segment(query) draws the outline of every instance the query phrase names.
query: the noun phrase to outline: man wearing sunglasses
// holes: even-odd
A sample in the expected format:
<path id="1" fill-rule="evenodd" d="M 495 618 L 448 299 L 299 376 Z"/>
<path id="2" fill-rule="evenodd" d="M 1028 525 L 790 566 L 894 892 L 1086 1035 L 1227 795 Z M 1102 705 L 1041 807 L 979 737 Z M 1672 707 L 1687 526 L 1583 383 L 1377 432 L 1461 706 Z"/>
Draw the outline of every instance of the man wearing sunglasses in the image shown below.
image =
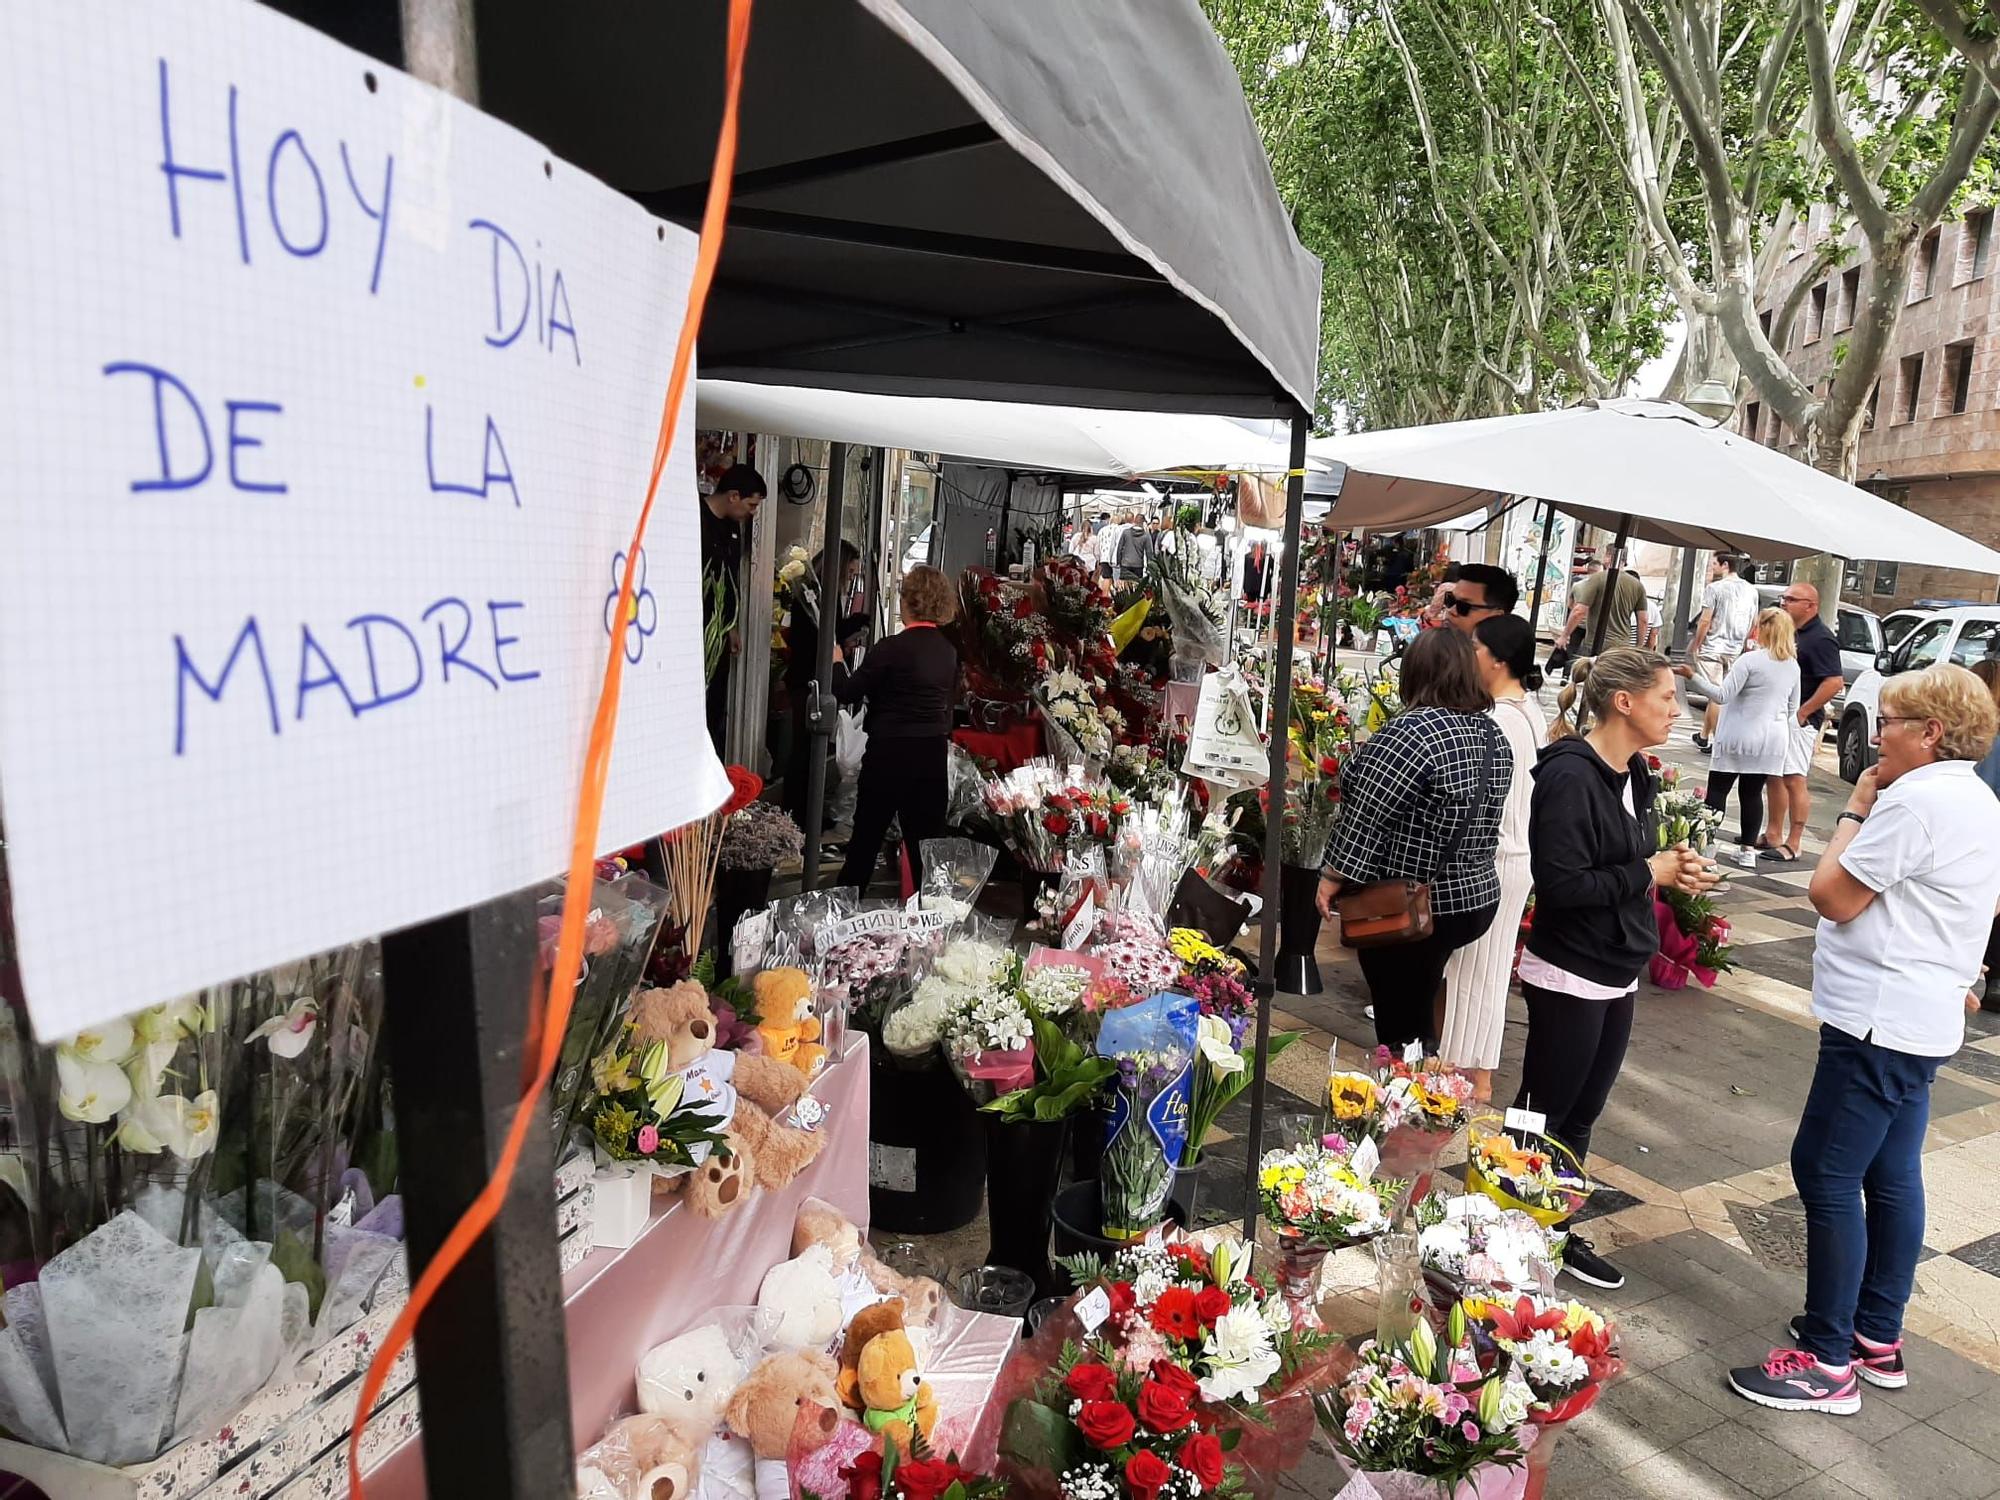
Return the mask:
<path id="1" fill-rule="evenodd" d="M 1770 798 L 1765 843 L 1760 859 L 1778 864 L 1792 864 L 1800 858 L 1800 844 L 1810 814 L 1809 772 L 1823 731 L 1825 705 L 1843 689 L 1844 681 L 1837 639 L 1819 617 L 1820 600 L 1816 586 L 1798 581 L 1788 586 L 1779 603 L 1797 626 L 1797 660 L 1801 676 L 1800 703 L 1779 788 Z"/>
<path id="2" fill-rule="evenodd" d="M 1512 612 L 1518 602 L 1519 588 L 1513 575 L 1500 567 L 1484 564 L 1461 565 L 1457 578 L 1442 598 L 1444 624 L 1470 636 L 1484 620 Z"/>

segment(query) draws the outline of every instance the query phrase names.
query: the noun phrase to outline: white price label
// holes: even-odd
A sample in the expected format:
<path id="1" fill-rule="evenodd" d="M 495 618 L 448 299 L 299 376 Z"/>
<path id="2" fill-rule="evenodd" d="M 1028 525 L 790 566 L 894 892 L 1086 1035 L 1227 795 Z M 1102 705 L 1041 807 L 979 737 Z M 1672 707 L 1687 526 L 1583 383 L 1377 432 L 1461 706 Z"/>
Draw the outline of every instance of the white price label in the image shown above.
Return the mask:
<path id="1" fill-rule="evenodd" d="M 1521 1131 L 1540 1135 L 1546 1130 L 1546 1116 L 1542 1113 L 1519 1108 L 1510 1108 L 1505 1112 L 1504 1121 L 1505 1128 L 1511 1131 Z"/>
<path id="2" fill-rule="evenodd" d="M 1076 914 L 1064 928 L 1062 937 L 1063 947 L 1067 950 L 1079 950 L 1088 940 L 1095 926 L 1096 908 L 1094 894 L 1086 894 L 1082 904 Z"/>
<path id="3" fill-rule="evenodd" d="M 1102 1287 L 1097 1287 L 1080 1299 L 1076 1304 L 1075 1311 L 1086 1335 L 1093 1333 L 1109 1317 L 1111 1310 L 1110 1298 Z"/>
<path id="4" fill-rule="evenodd" d="M 1373 1138 L 1364 1138 L 1351 1154 L 1350 1165 L 1356 1176 L 1364 1182 L 1371 1180 L 1380 1162 L 1380 1150 Z"/>
<path id="5" fill-rule="evenodd" d="M 890 1146 L 870 1141 L 870 1187 L 894 1192 L 911 1193 L 916 1192 L 916 1152 L 914 1148 Z"/>
<path id="6" fill-rule="evenodd" d="M 1420 1066 L 1424 1059 L 1424 1047 L 1421 1040 L 1414 1040 L 1405 1047 L 1402 1056 L 1403 1062 L 1407 1065 L 1414 1067 Z"/>

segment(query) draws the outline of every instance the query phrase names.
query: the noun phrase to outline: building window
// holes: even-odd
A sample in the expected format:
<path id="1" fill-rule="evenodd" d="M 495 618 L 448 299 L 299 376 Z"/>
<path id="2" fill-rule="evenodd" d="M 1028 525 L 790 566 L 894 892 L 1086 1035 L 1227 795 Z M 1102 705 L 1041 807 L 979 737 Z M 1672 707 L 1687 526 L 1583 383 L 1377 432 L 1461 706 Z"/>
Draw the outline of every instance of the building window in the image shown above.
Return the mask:
<path id="1" fill-rule="evenodd" d="M 1824 282 L 1812 288 L 1809 297 L 1804 343 L 1816 342 L 1824 332 L 1827 303 L 1828 284 Z"/>
<path id="2" fill-rule="evenodd" d="M 1836 331 L 1842 331 L 1852 327 L 1857 313 L 1861 271 L 1858 266 L 1846 270 L 1842 273 L 1840 294 L 1836 311 Z"/>
<path id="3" fill-rule="evenodd" d="M 1964 220 L 1958 256 L 1958 272 L 1955 281 L 1960 283 L 1981 278 L 1987 273 L 1989 259 L 1993 214 L 1992 208 L 1982 208 L 1968 213 Z"/>
<path id="4" fill-rule="evenodd" d="M 1936 279 L 1939 242 L 1939 230 L 1933 229 L 1921 243 L 1911 275 L 1909 302 L 1914 302 L 1928 298 L 1936 289 Z"/>
<path id="5" fill-rule="evenodd" d="M 1900 381 L 1897 419 L 1900 423 L 1917 421 L 1924 360 L 1921 352 L 1904 358 L 1900 365 Z"/>
<path id="6" fill-rule="evenodd" d="M 1874 564 L 1873 593 L 1876 597 L 1892 597 L 1897 591 L 1899 564 L 1892 562 L 1878 562 Z"/>
<path id="7" fill-rule="evenodd" d="M 1743 433 L 1754 442 L 1759 439 L 1762 412 L 1761 403 L 1753 402 L 1745 407 Z"/>
<path id="8" fill-rule="evenodd" d="M 1850 559 L 1844 563 L 1842 590 L 1844 594 L 1854 594 L 1862 592 L 1865 586 L 1865 576 L 1869 565 L 1863 561 Z"/>
<path id="9" fill-rule="evenodd" d="M 1768 341 L 1771 334 L 1773 313 L 1769 308 L 1760 313 L 1758 318 L 1759 326 L 1764 338 Z"/>
<path id="10" fill-rule="evenodd" d="M 1943 390 L 1949 392 L 1951 414 L 1962 414 L 1968 409 L 1973 361 L 1974 341 L 1966 340 L 1947 345 L 1944 352 Z"/>
<path id="11" fill-rule="evenodd" d="M 1863 430 L 1871 430 L 1877 425 L 1877 415 L 1880 392 L 1880 383 L 1878 379 L 1870 388 L 1863 419 Z"/>

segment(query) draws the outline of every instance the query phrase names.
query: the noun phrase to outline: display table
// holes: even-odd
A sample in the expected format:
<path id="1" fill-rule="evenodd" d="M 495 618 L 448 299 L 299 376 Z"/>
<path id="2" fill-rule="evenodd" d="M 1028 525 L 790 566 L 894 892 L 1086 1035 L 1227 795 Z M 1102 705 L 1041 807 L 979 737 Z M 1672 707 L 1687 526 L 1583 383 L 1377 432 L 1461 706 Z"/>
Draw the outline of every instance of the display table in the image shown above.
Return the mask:
<path id="1" fill-rule="evenodd" d="M 812 1092 L 828 1107 L 822 1128 L 828 1138 L 817 1159 L 782 1192 L 759 1192 L 739 1211 L 717 1221 L 703 1220 L 670 1200 L 629 1248 L 594 1250 L 564 1278 L 572 1431 L 579 1452 L 595 1441 L 612 1419 L 636 1409 L 635 1365 L 644 1351 L 705 1321 L 716 1307 L 753 1304 L 767 1268 L 788 1258 L 798 1207 L 809 1196 L 826 1200 L 859 1225 L 868 1220 L 869 1054 L 866 1036 L 853 1034 L 843 1059 L 816 1079 Z M 420 1432 L 367 1474 L 370 1500 L 417 1500 L 425 1494 Z"/>

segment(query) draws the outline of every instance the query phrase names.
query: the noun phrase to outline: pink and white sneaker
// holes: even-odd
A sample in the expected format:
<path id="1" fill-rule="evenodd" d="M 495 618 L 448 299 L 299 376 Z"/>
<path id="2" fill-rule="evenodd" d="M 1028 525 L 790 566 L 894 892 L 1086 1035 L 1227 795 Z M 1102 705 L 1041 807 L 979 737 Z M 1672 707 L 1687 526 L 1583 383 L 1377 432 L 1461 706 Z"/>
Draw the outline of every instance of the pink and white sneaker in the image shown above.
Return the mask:
<path id="1" fill-rule="evenodd" d="M 1733 1369 L 1728 1376 L 1731 1388 L 1746 1399 L 1768 1408 L 1790 1411 L 1821 1411 L 1842 1415 L 1857 1413 L 1862 1403 L 1854 1365 L 1828 1367 L 1810 1353 L 1799 1349 L 1774 1349 L 1764 1364 Z"/>
<path id="2" fill-rule="evenodd" d="M 1904 1389 L 1910 1379 L 1903 1359 L 1901 1339 L 1889 1344 L 1879 1344 L 1855 1333 L 1851 1348 L 1851 1360 L 1856 1371 L 1862 1380 L 1883 1389 Z M 1788 1325 L 1788 1330 L 1794 1339 L 1800 1338 L 1799 1319 L 1794 1317 Z"/>

